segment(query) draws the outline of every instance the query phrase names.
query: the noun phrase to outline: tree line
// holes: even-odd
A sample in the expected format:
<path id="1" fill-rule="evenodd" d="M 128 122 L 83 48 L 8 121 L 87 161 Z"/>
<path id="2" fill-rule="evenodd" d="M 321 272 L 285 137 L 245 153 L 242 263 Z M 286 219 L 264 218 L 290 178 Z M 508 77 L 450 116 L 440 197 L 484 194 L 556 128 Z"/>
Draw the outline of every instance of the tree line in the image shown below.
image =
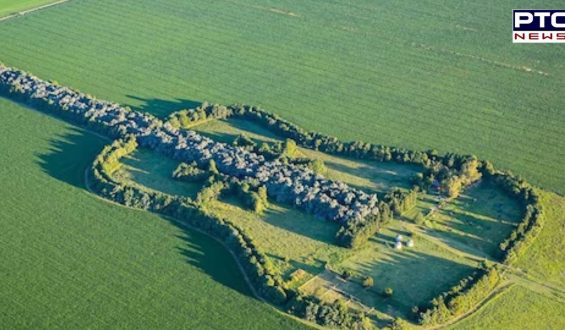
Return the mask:
<path id="1" fill-rule="evenodd" d="M 544 215 L 540 197 L 535 188 L 522 178 L 514 175 L 510 172 L 496 172 L 491 166 L 489 171 L 484 173 L 515 200 L 517 200 L 523 209 L 523 215 L 521 221 L 508 238 L 499 245 L 502 255 L 502 261 L 507 264 L 512 264 L 517 260 L 532 243 L 539 234 L 543 227 Z"/>
<path id="2" fill-rule="evenodd" d="M 115 137 L 134 135 L 140 145 L 154 150 L 169 157 L 189 163 L 195 162 L 202 166 L 207 163 L 215 164 L 217 170 L 236 178 L 252 177 L 260 180 L 268 187 L 269 195 L 279 201 L 284 201 L 328 220 L 344 223 L 350 219 L 376 213 L 376 197 L 342 183 L 324 179 L 305 166 L 299 166 L 283 161 L 269 161 L 262 155 L 240 148 L 220 143 L 191 131 L 177 129 L 170 123 L 165 123 L 154 116 L 122 107 L 118 104 L 96 99 L 89 95 L 38 78 L 25 72 L 0 65 L 0 88 L 13 97 L 21 99 L 29 103 L 45 105 L 45 110 Z M 289 140 L 281 146 L 283 153 L 290 156 L 296 149 L 295 141 Z"/>
<path id="3" fill-rule="evenodd" d="M 501 278 L 500 274 L 496 265 L 491 267 L 483 268 L 476 271 L 471 275 L 463 279 L 456 285 L 449 290 L 440 294 L 436 297 L 427 305 L 414 308 L 414 310 L 417 314 L 417 320 L 419 324 L 427 326 L 439 325 L 447 322 L 453 318 L 462 315 L 476 306 L 489 295 L 500 282 Z"/>

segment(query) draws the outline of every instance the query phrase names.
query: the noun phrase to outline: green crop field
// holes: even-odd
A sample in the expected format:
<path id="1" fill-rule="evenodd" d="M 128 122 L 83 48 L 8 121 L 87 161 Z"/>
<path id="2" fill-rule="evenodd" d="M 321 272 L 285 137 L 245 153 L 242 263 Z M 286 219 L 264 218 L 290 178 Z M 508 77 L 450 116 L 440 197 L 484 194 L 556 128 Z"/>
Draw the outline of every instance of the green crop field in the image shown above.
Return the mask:
<path id="1" fill-rule="evenodd" d="M 513 45 L 510 40 L 511 9 L 519 7 L 560 7 L 560 0 L 518 0 L 455 2 L 446 0 L 404 1 L 358 1 L 353 4 L 343 1 L 316 3 L 293 0 L 277 1 L 240 0 L 206 1 L 74 0 L 47 10 L 3 22 L 0 28 L 0 60 L 95 95 L 161 115 L 203 100 L 222 103 L 241 102 L 261 105 L 307 128 L 346 138 L 420 149 L 427 148 L 476 154 L 480 157 L 493 160 L 498 167 L 509 168 L 546 188 L 564 193 L 565 173 L 559 169 L 565 158 L 565 116 L 561 113 L 565 103 L 559 92 L 565 80 L 564 48 L 550 45 Z"/>
<path id="2" fill-rule="evenodd" d="M 0 259 L 0 322 L 2 328 L 16 329 L 112 327 L 135 328 L 261 329 L 300 328 L 300 324 L 276 312 L 271 308 L 250 297 L 250 292 L 230 254 L 220 245 L 208 237 L 146 212 L 132 210 L 98 199 L 84 189 L 84 172 L 108 141 L 0 98 L 0 144 L 2 152 L 0 159 L 0 208 L 1 212 Z"/>
<path id="3" fill-rule="evenodd" d="M 470 313 L 440 328 L 461 329 L 565 329 L 565 249 L 565 114 L 565 49 L 559 45 L 512 45 L 510 32 L 512 8 L 562 8 L 563 0 L 450 1 L 446 0 L 359 0 L 355 1 L 243 0 L 71 0 L 40 10 L 3 18 L 56 0 L 0 1 L 0 62 L 105 99 L 165 118 L 172 111 L 195 107 L 204 101 L 223 104 L 240 103 L 257 105 L 305 128 L 347 140 L 358 140 L 419 150 L 435 149 L 441 152 L 470 153 L 492 161 L 497 168 L 510 170 L 536 185 L 542 197 L 544 229 L 513 266 L 504 266 L 504 282 Z M 309 327 L 255 297 L 233 256 L 217 241 L 172 219 L 121 206 L 96 196 L 85 186 L 85 172 L 109 140 L 0 97 L 0 329 L 86 328 L 297 329 Z M 291 207 L 272 202 L 263 215 L 252 213 L 234 196 L 206 204 L 206 209 L 245 230 L 294 287 L 330 303 L 339 298 L 353 309 L 367 312 L 378 326 L 387 326 L 394 317 L 410 319 L 412 306 L 425 303 L 472 272 L 484 261 L 498 263 L 498 245 L 518 226 L 523 209 L 499 189 L 482 181 L 442 207 L 439 195 L 420 194 L 416 208 L 398 217 L 356 251 L 339 247 L 334 243 L 338 226 Z M 384 193 L 394 187 L 411 188 L 411 179 L 423 169 L 416 166 L 351 159 L 299 147 L 298 156 L 325 161 L 327 176 L 369 192 Z M 179 163 L 142 148 L 124 159 L 116 176 L 141 188 L 194 198 L 204 184 L 178 182 L 170 176 Z M 206 122 L 193 129 L 216 140 L 229 143 L 242 132 L 259 142 L 282 141 L 271 131 L 245 120 L 231 119 Z M 414 248 L 394 249 L 394 239 L 398 234 L 415 239 Z M 372 275 L 375 286 L 363 289 L 361 278 Z M 417 214 L 432 212 L 421 226 L 414 223 Z M 393 297 L 385 298 L 381 292 L 388 287 L 395 289 Z M 342 279 L 344 270 L 353 273 L 351 280 Z M 299 269 L 307 274 L 293 281 Z"/>
<path id="4" fill-rule="evenodd" d="M 28 10 L 48 4 L 57 2 L 59 0 L 0 0 L 0 18 L 13 14 L 24 11 Z"/>
<path id="5" fill-rule="evenodd" d="M 459 329 L 463 330 L 478 329 L 522 329 L 526 330 L 545 329 L 562 329 L 565 324 L 563 320 L 563 305 L 562 303 L 532 292 L 522 287 L 513 287 L 489 303 L 480 311 L 455 326 L 449 327 L 449 329 Z"/>
<path id="6" fill-rule="evenodd" d="M 565 250 L 560 248 L 563 243 L 565 235 L 565 198 L 552 194 L 544 194 L 544 199 L 545 209 L 547 213 L 546 220 L 546 226 L 548 229 L 542 232 L 535 243 L 520 260 L 519 266 L 524 268 L 539 278 L 562 286 L 565 285 L 565 273 L 563 267 L 565 264 Z"/>

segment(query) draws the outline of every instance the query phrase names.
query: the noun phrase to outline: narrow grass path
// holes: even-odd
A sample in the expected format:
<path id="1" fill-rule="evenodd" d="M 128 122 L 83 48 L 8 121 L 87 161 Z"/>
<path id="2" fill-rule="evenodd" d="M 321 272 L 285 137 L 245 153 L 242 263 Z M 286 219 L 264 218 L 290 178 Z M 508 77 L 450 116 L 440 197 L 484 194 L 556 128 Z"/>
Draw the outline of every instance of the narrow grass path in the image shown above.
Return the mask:
<path id="1" fill-rule="evenodd" d="M 510 281 L 533 291 L 565 303 L 565 289 L 556 285 L 547 283 L 528 274 L 522 269 L 496 262 L 491 260 L 491 262 L 495 263 L 505 270 Z M 418 226 L 409 223 L 405 223 L 405 226 L 414 232 L 417 232 L 420 237 L 437 246 L 461 257 L 469 259 L 474 261 L 481 262 L 486 259 L 474 255 L 464 252 L 452 247 L 438 239 L 427 234 Z"/>

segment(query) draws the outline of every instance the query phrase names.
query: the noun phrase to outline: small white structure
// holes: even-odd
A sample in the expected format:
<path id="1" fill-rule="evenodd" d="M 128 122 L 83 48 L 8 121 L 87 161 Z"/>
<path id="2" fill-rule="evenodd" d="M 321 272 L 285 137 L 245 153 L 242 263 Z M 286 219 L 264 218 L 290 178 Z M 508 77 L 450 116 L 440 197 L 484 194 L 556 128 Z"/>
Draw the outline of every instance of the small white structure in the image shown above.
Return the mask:
<path id="1" fill-rule="evenodd" d="M 414 247 L 414 241 L 411 239 L 409 239 L 406 244 L 406 246 L 410 248 Z"/>
<path id="2" fill-rule="evenodd" d="M 395 244 L 395 249 L 400 250 L 402 249 L 403 245 L 401 241 L 397 241 Z"/>
<path id="3" fill-rule="evenodd" d="M 402 234 L 401 236 L 400 234 L 396 236 L 396 242 L 402 242 L 403 239 Z"/>

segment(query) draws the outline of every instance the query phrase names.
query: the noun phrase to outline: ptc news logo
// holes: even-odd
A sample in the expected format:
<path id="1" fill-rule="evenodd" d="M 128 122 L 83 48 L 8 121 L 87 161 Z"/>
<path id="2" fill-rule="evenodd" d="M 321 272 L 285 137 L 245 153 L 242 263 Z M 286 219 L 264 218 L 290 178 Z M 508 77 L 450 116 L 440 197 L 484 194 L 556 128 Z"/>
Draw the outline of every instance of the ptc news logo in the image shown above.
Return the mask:
<path id="1" fill-rule="evenodd" d="M 513 10 L 513 43 L 565 43 L 565 10 Z"/>

